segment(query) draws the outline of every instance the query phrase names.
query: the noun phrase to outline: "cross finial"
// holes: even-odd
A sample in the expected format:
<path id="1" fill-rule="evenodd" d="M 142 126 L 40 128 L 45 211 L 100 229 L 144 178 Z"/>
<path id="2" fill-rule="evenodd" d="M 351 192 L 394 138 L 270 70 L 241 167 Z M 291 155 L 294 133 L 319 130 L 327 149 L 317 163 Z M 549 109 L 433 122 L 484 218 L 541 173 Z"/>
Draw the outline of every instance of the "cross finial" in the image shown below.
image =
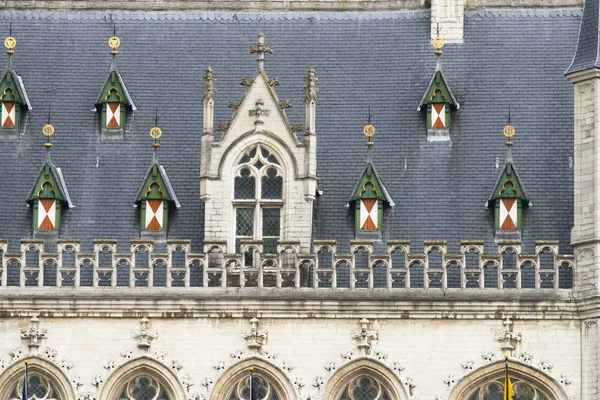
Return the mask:
<path id="1" fill-rule="evenodd" d="M 258 41 L 257 45 L 250 46 L 250 54 L 258 53 L 258 67 L 261 72 L 264 68 L 264 57 L 265 53 L 272 53 L 274 48 L 270 45 L 264 45 L 264 39 L 265 35 L 262 32 L 258 34 Z"/>

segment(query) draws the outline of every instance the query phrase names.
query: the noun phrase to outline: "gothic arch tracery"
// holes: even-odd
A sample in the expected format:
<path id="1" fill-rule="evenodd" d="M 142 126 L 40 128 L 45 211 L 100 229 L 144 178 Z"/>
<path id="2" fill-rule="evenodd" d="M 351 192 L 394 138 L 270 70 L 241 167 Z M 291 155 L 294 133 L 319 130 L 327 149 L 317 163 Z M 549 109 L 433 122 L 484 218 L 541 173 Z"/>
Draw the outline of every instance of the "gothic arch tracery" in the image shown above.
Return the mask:
<path id="1" fill-rule="evenodd" d="M 146 356 L 143 356 L 132 360 L 115 369 L 105 382 L 98 398 L 100 400 L 112 400 L 116 399 L 135 400 L 145 400 L 149 399 L 164 400 L 174 400 L 185 399 L 185 392 L 181 383 L 169 368 L 161 363 Z"/>
<path id="2" fill-rule="evenodd" d="M 404 386 L 393 371 L 383 364 L 372 358 L 368 357 L 364 357 L 352 361 L 337 370 L 330 378 L 325 388 L 323 399 L 340 400 L 406 400 L 410 398 Z"/>
<path id="3" fill-rule="evenodd" d="M 551 376 L 544 372 L 524 363 L 511 359 L 510 364 L 510 377 L 515 389 L 521 391 L 525 394 L 527 392 L 531 393 L 531 398 L 539 400 L 567 400 L 568 397 L 558 382 Z M 505 370 L 505 364 L 504 360 L 500 360 L 479 368 L 462 378 L 454 387 L 448 396 L 448 400 L 486 400 L 485 393 L 493 391 L 503 390 L 503 382 Z"/>
<path id="4" fill-rule="evenodd" d="M 40 400 L 62 400 L 75 399 L 76 395 L 72 385 L 69 379 L 61 370 L 58 366 L 51 362 L 37 356 L 33 356 L 28 359 L 28 373 L 29 391 L 30 399 L 33 398 Z M 0 398 L 5 399 L 15 399 L 20 400 L 23 383 L 24 371 L 24 365 L 23 360 L 19 360 L 4 370 L 0 376 Z"/>
<path id="5" fill-rule="evenodd" d="M 284 372 L 278 367 L 258 357 L 250 357 L 242 360 L 232 365 L 222 374 L 214 385 L 208 397 L 209 400 L 228 400 L 231 398 L 249 400 L 243 396 L 247 391 L 248 378 L 250 373 L 248 368 L 254 368 L 252 375 L 258 379 L 260 386 L 259 400 L 296 400 L 298 396 L 292 383 Z"/>

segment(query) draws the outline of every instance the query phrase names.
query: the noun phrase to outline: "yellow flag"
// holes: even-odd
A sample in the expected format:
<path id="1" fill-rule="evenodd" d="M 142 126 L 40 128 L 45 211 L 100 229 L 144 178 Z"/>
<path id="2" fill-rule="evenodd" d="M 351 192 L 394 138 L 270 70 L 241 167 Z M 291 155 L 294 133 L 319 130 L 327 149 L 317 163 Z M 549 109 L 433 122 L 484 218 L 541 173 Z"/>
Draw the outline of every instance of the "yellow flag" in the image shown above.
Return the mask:
<path id="1" fill-rule="evenodd" d="M 504 396 L 503 399 L 506 400 L 513 400 L 514 393 L 512 384 L 509 377 L 508 372 L 506 373 L 505 382 Z"/>

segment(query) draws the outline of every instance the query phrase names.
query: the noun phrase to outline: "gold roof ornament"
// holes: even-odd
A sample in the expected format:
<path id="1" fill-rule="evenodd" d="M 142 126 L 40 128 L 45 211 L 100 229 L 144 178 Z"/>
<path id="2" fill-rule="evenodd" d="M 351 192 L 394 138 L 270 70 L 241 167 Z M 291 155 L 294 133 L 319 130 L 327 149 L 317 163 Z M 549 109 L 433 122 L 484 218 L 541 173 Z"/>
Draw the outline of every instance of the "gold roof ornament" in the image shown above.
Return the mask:
<path id="1" fill-rule="evenodd" d="M 504 127 L 503 132 L 504 136 L 508 139 L 505 143 L 505 145 L 509 146 L 513 146 L 513 142 L 509 139 L 516 133 L 516 131 L 513 125 L 511 125 L 511 118 L 510 107 L 509 105 L 509 110 L 508 121 L 507 125 Z"/>
<path id="2" fill-rule="evenodd" d="M 117 48 L 120 46 L 121 42 L 119 38 L 115 35 L 113 35 L 113 36 L 109 38 L 108 43 L 109 47 L 113 49 L 111 50 L 110 54 L 113 55 L 117 55 L 118 53 Z"/>
<path id="3" fill-rule="evenodd" d="M 55 132 L 55 128 L 49 123 L 45 125 L 44 125 L 42 129 L 42 131 L 43 135 L 47 137 L 48 139 L 46 143 L 44 143 L 44 147 L 48 149 L 49 149 L 53 146 L 50 142 L 50 138 Z"/>
<path id="4" fill-rule="evenodd" d="M 4 40 L 4 44 L 7 50 L 6 49 L 6 54 L 10 55 L 14 54 L 14 49 L 16 46 L 17 42 L 15 38 L 13 37 L 12 32 L 12 23 L 11 21 L 9 28 L 9 36 Z"/>
<path id="5" fill-rule="evenodd" d="M 434 54 L 438 55 L 438 56 L 442 54 L 442 49 L 444 45 L 444 41 L 443 37 L 440 36 L 440 29 L 439 24 L 438 22 L 436 29 L 436 37 L 431 40 L 431 42 L 433 46 L 436 50 L 435 49 Z"/>
<path id="6" fill-rule="evenodd" d="M 162 131 L 160 127 L 158 127 L 158 108 L 157 106 L 155 113 L 155 120 L 154 122 L 155 126 L 150 129 L 149 134 L 154 140 L 154 142 L 152 146 L 155 150 L 159 148 L 161 144 L 157 143 L 157 141 L 162 135 Z"/>
<path id="7" fill-rule="evenodd" d="M 371 142 L 371 138 L 375 133 L 375 128 L 373 125 L 369 124 L 367 124 L 363 129 L 363 134 L 368 137 L 368 141 L 365 143 L 367 147 L 371 147 L 373 144 L 372 140 Z"/>

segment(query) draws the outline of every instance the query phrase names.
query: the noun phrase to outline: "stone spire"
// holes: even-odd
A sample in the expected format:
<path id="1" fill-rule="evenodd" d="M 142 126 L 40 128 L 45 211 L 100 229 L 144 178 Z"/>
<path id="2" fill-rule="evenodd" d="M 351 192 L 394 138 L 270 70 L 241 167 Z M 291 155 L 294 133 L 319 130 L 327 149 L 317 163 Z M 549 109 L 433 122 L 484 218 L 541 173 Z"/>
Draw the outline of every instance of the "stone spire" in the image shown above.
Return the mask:
<path id="1" fill-rule="evenodd" d="M 203 94 L 203 135 L 212 135 L 213 133 L 214 103 L 214 96 L 217 90 L 214 85 L 216 79 L 213 74 L 213 70 L 209 67 L 206 69 L 206 73 L 203 79 L 205 84 L 202 90 Z"/>
<path id="2" fill-rule="evenodd" d="M 305 78 L 306 85 L 304 89 L 305 93 L 306 117 L 306 135 L 310 135 L 315 134 L 316 130 L 316 112 L 317 94 L 319 90 L 317 86 L 318 79 L 315 75 L 315 69 L 311 67 L 307 70 L 307 74 Z"/>
<path id="3" fill-rule="evenodd" d="M 265 53 L 272 53 L 274 48 L 270 45 L 264 45 L 264 37 L 265 37 L 264 33 L 258 33 L 258 44 L 250 46 L 250 54 L 258 53 L 258 69 L 263 72 L 264 68 L 264 57 Z"/>

